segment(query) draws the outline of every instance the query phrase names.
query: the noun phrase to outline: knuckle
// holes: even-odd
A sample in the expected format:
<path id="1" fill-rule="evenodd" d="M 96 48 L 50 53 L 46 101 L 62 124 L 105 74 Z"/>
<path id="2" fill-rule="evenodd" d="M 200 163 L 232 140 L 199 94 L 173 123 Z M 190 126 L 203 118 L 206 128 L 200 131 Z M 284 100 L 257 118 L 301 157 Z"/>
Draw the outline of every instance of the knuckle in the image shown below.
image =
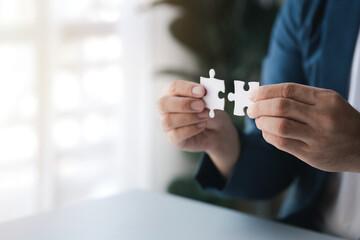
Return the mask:
<path id="1" fill-rule="evenodd" d="M 170 130 L 168 133 L 168 135 L 172 143 L 174 143 L 174 144 L 179 141 L 180 136 L 179 134 L 179 130 L 177 129 L 172 129 L 174 130 Z"/>
<path id="2" fill-rule="evenodd" d="M 162 125 L 165 130 L 171 129 L 173 127 L 173 123 L 172 118 L 170 115 L 165 115 L 162 119 Z"/>
<path id="3" fill-rule="evenodd" d="M 288 108 L 288 102 L 287 100 L 282 98 L 283 99 L 279 99 L 275 105 L 275 113 L 276 115 L 280 115 L 286 113 L 286 112 Z"/>
<path id="4" fill-rule="evenodd" d="M 177 87 L 176 87 L 178 83 L 178 80 L 176 80 L 172 82 L 169 86 L 168 91 L 170 95 L 175 95 L 176 93 L 176 91 Z"/>
<path id="5" fill-rule="evenodd" d="M 169 95 L 174 96 L 177 94 L 177 90 L 179 83 L 182 80 L 175 80 L 169 84 L 167 90 Z"/>
<path id="6" fill-rule="evenodd" d="M 329 89 L 327 89 L 317 92 L 317 96 L 320 100 L 324 102 L 328 105 L 332 106 L 337 104 L 340 100 L 342 98 L 338 93 L 334 91 Z"/>
<path id="7" fill-rule="evenodd" d="M 328 100 L 330 104 L 330 106 L 337 107 L 339 107 L 340 103 L 341 103 L 342 97 L 337 93 L 333 91 L 330 91 L 332 92 L 328 94 L 329 96 L 328 95 Z"/>
<path id="8" fill-rule="evenodd" d="M 277 130 L 280 135 L 287 135 L 289 132 L 289 122 L 287 120 L 283 119 L 279 120 L 277 127 Z"/>
<path id="9" fill-rule="evenodd" d="M 288 142 L 289 141 L 285 138 L 280 137 L 276 139 L 277 145 L 281 148 L 285 148 L 287 146 Z"/>
<path id="10" fill-rule="evenodd" d="M 343 106 L 343 98 L 339 94 L 334 91 L 330 90 L 326 90 L 323 94 L 323 101 L 320 101 L 324 104 L 319 111 L 320 112 L 320 116 L 322 120 L 322 126 L 326 129 L 324 130 L 331 131 L 336 130 L 336 127 L 337 129 L 339 123 L 337 121 L 339 114 L 339 110 L 344 107 Z"/>
<path id="11" fill-rule="evenodd" d="M 296 89 L 296 85 L 292 83 L 285 83 L 287 84 L 283 84 L 281 89 L 281 93 L 284 98 L 290 98 L 294 96 Z"/>
<path id="12" fill-rule="evenodd" d="M 173 146 L 181 150 L 184 149 L 186 140 L 182 139 L 182 130 L 180 129 L 172 129 L 166 133 L 168 139 Z"/>
<path id="13" fill-rule="evenodd" d="M 331 132 L 336 131 L 339 126 L 339 112 L 341 112 L 343 108 L 345 100 L 343 99 L 341 95 L 336 92 L 328 89 L 324 89 L 316 93 L 316 97 L 318 104 L 316 116 L 319 120 L 317 126 L 320 132 Z"/>
<path id="14" fill-rule="evenodd" d="M 338 125 L 334 119 L 335 118 L 331 117 L 331 113 L 329 114 L 330 116 L 325 117 L 323 121 L 325 128 L 326 131 L 331 132 L 335 131 L 338 127 Z"/>

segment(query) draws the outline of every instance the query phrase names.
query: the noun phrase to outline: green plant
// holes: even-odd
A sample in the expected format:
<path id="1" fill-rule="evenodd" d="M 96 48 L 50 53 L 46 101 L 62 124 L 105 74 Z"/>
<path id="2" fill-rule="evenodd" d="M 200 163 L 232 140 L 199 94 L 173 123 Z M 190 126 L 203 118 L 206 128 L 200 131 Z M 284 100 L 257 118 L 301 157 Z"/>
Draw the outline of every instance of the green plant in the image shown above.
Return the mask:
<path id="1" fill-rule="evenodd" d="M 270 0 L 270 5 L 266 6 L 262 5 L 260 0 L 158 0 L 153 3 L 153 6 L 166 4 L 180 9 L 180 15 L 170 23 L 169 29 L 174 38 L 182 45 L 189 50 L 197 61 L 198 65 L 198 72 L 188 72 L 182 69 L 163 69 L 160 73 L 172 74 L 183 77 L 189 80 L 199 82 L 199 76 L 208 76 L 209 69 L 215 68 L 217 78 L 224 79 L 227 92 L 232 92 L 234 88 L 233 84 L 233 80 L 254 81 L 260 80 L 260 73 L 261 63 L 267 51 L 270 34 L 272 26 L 279 8 L 278 4 L 274 3 Z M 168 187 L 169 192 L 175 194 L 223 206 L 245 210 L 252 213 L 251 206 L 244 202 L 236 202 L 229 200 L 222 199 L 211 194 L 206 193 L 199 188 L 193 178 L 184 176 L 173 180 Z M 233 103 L 226 101 L 225 110 L 230 113 L 233 111 Z M 233 119 L 236 124 L 241 127 L 245 118 L 235 117 Z M 187 154 L 189 157 L 198 159 L 198 154 Z"/>
<path id="2" fill-rule="evenodd" d="M 274 3 L 264 7 L 259 0 L 160 0 L 154 2 L 153 6 L 166 4 L 180 9 L 180 15 L 170 23 L 169 29 L 174 38 L 182 45 L 188 49 L 196 59 L 198 63 L 199 72 L 188 72 L 182 69 L 165 69 L 160 72 L 179 75 L 189 80 L 195 81 L 199 81 L 199 75 L 208 76 L 209 69 L 216 68 L 217 77 L 225 80 L 227 92 L 233 91 L 233 80 L 237 79 L 245 81 L 259 81 L 260 69 L 262 60 L 266 53 L 271 29 L 273 23 L 279 6 Z M 233 108 L 233 103 L 226 101 L 226 111 L 231 112 Z M 242 125 L 243 118 L 236 117 L 234 120 L 237 124 Z"/>

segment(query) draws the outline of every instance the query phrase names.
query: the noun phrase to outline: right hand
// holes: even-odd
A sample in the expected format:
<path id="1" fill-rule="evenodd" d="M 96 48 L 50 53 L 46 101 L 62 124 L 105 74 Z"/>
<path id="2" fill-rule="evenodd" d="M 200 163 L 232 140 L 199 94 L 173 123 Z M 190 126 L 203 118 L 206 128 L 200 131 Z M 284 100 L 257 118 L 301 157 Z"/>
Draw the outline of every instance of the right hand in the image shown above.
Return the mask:
<path id="1" fill-rule="evenodd" d="M 230 175 L 236 163 L 237 159 L 240 154 L 240 140 L 237 131 L 230 118 L 224 111 L 216 111 L 216 117 L 212 119 L 209 118 L 209 110 L 205 108 L 205 102 L 201 99 L 206 93 L 205 88 L 199 84 L 182 80 L 177 80 L 167 86 L 164 90 L 161 99 L 159 100 L 158 107 L 162 120 L 162 126 L 168 140 L 176 147 L 185 151 L 198 152 L 203 151 L 208 154 L 222 175 L 226 178 Z"/>

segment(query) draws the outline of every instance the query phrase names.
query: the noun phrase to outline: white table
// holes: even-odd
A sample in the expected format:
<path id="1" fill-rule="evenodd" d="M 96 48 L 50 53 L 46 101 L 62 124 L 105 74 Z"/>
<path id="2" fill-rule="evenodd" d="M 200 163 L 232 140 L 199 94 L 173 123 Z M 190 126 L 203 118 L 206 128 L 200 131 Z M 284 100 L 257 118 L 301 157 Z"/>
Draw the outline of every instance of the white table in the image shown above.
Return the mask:
<path id="1" fill-rule="evenodd" d="M 297 228 L 258 218 L 234 211 L 170 195 L 141 192 L 130 192 L 111 198 L 86 202 L 70 207 L 37 216 L 11 222 L 0 225 L 0 240 L 7 240 L 127 240 L 150 239 L 158 240 L 197 239 L 215 240 L 240 239 L 279 240 L 283 239 L 290 240 L 305 239 L 328 240 L 339 239 L 333 237 Z"/>

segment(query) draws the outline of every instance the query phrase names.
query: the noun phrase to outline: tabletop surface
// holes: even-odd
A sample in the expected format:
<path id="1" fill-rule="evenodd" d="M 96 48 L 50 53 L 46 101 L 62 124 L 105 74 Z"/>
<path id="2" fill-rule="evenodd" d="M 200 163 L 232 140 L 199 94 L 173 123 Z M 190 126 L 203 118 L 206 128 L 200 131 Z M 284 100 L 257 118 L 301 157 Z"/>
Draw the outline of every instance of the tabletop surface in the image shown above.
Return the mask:
<path id="1" fill-rule="evenodd" d="M 6 223 L 0 224 L 0 239 L 5 240 L 108 240 L 132 239 L 130 240 L 147 239 L 165 240 L 174 239 L 204 239 L 208 240 L 217 239 L 225 240 L 230 239 L 262 240 L 301 239 L 332 240 L 339 239 L 337 238 L 255 217 L 231 210 L 170 195 L 136 191 L 119 195 L 108 199 L 94 200 L 40 215 Z"/>

